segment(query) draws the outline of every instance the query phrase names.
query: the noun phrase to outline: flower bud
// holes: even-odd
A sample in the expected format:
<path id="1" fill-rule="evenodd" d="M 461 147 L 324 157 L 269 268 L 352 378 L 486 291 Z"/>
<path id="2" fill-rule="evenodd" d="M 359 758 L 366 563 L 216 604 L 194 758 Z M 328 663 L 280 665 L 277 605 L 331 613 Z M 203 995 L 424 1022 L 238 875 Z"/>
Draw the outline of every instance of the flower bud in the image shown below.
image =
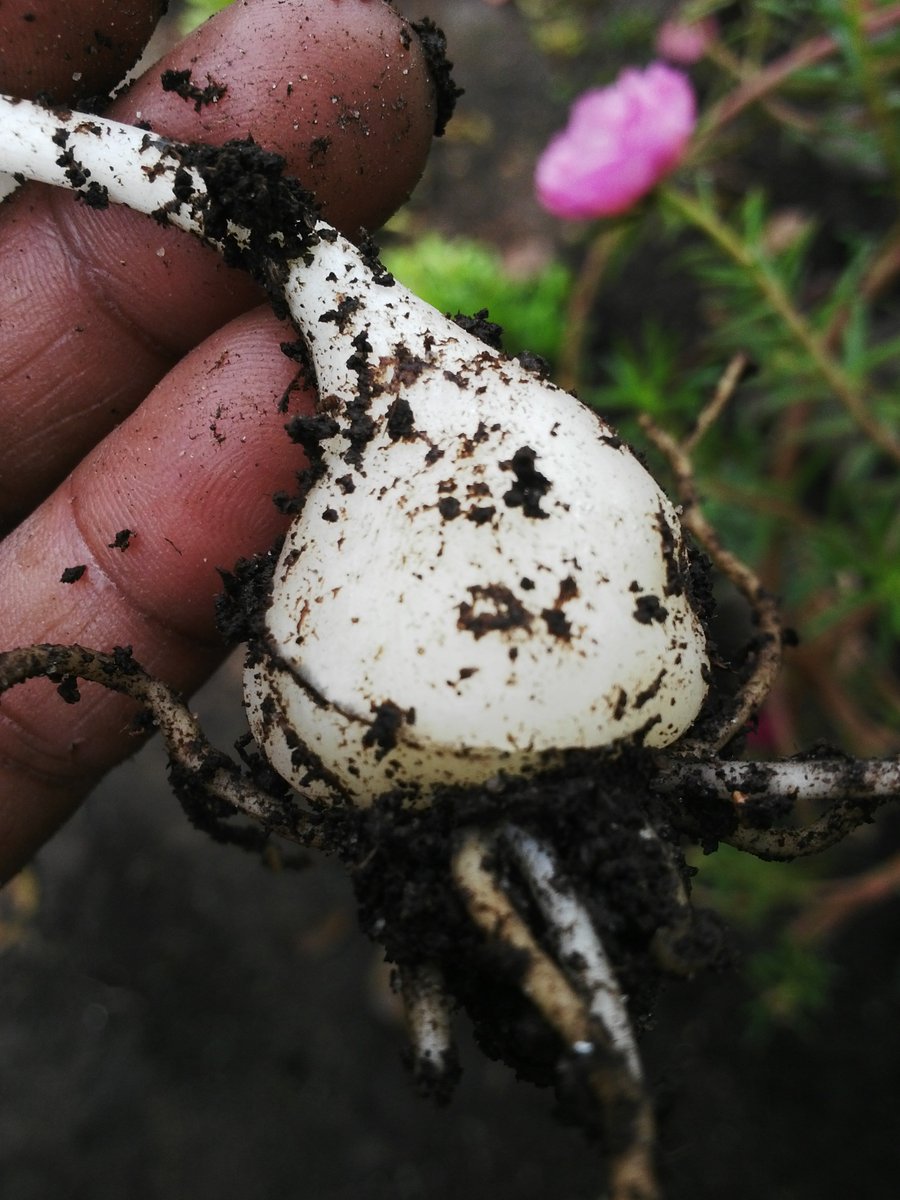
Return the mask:
<path id="1" fill-rule="evenodd" d="M 702 59 L 717 35 L 717 26 L 714 18 L 710 17 L 696 22 L 685 22 L 674 19 L 664 22 L 658 30 L 656 40 L 656 50 L 660 57 L 670 62 L 689 67 Z"/>

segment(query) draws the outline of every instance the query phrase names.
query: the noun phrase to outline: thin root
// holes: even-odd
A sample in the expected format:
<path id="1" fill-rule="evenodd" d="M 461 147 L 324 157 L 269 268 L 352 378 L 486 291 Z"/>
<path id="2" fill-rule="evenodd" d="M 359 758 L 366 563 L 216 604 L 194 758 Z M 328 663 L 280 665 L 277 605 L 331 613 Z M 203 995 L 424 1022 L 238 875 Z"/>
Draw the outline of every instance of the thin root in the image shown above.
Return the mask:
<path id="1" fill-rule="evenodd" d="M 292 810 L 289 820 L 283 805 L 242 777 L 236 765 L 208 742 L 195 717 L 171 688 L 148 674 L 132 657 L 129 649 L 117 648 L 110 654 L 73 645 L 39 644 L 0 652 L 0 694 L 30 679 L 44 677 L 65 688 L 69 699 L 78 700 L 75 680 L 80 679 L 100 684 L 144 704 L 164 739 L 174 774 L 198 784 L 204 796 L 252 818 L 271 832 L 308 846 L 316 845 L 317 831 L 303 819 L 302 810 Z"/>
<path id="2" fill-rule="evenodd" d="M 774 798 L 787 798 L 797 802 L 832 801 L 831 806 L 818 819 L 803 827 L 764 829 L 741 824 L 722 841 L 764 859 L 787 860 L 816 853 L 833 846 L 858 827 L 871 821 L 876 808 L 900 795 L 900 759 L 853 760 L 839 757 L 789 760 L 784 762 L 693 761 L 659 760 L 660 773 L 656 785 L 659 790 L 720 799 L 735 806 L 739 819 L 752 820 L 755 800 L 769 802 Z"/>
<path id="3" fill-rule="evenodd" d="M 642 1079 L 642 1067 L 626 1006 L 607 954 L 587 912 L 571 891 L 558 883 L 558 866 L 548 849 L 523 829 L 509 825 L 503 831 L 503 839 L 512 851 L 537 903 L 547 920 L 555 939 L 557 956 L 576 977 L 588 999 L 590 1013 L 599 1020 L 609 1035 L 611 1046 L 624 1061 L 635 1084 L 639 1087 Z"/>
<path id="4" fill-rule="evenodd" d="M 489 938 L 497 939 L 521 954 L 525 963 L 519 983 L 526 995 L 567 1046 L 592 1058 L 586 1075 L 612 1130 L 626 1126 L 612 1150 L 609 1168 L 609 1200 L 659 1200 L 653 1167 L 654 1125 L 651 1108 L 643 1091 L 614 1047 L 611 1033 L 575 990 L 567 977 L 542 949 L 498 883 L 488 864 L 493 845 L 482 833 L 470 830 L 466 833 L 452 863 L 453 876 L 473 919 Z M 622 1123 L 623 1112 L 631 1118 Z"/>
<path id="5" fill-rule="evenodd" d="M 702 413 L 693 435 L 683 443 L 677 442 L 646 415 L 641 418 L 642 428 L 669 463 L 683 508 L 680 521 L 706 552 L 715 566 L 743 595 L 751 609 L 759 633 L 754 640 L 755 662 L 751 673 L 731 702 L 723 707 L 712 724 L 703 727 L 700 737 L 681 739 L 677 753 L 692 756 L 715 753 L 724 747 L 745 725 L 762 704 L 772 687 L 780 670 L 783 640 L 783 623 L 776 598 L 767 592 L 753 570 L 723 546 L 716 531 L 705 516 L 701 508 L 689 452 L 730 395 L 740 376 L 736 359 L 731 365 L 706 413 L 713 415 L 709 418 Z"/>
<path id="6" fill-rule="evenodd" d="M 419 1088 L 439 1102 L 447 1100 L 459 1076 L 459 1066 L 452 1034 L 450 1003 L 446 992 L 442 972 L 436 963 L 426 963 L 417 966 L 405 965 L 398 968 L 399 990 L 403 1001 L 411 1050 L 413 1075 Z"/>

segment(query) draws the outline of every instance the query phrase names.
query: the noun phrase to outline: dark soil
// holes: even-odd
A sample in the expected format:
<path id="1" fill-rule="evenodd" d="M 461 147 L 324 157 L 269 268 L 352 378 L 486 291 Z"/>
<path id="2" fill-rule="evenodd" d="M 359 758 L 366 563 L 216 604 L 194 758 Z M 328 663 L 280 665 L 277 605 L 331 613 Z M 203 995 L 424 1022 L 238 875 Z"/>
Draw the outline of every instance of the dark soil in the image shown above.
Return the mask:
<path id="1" fill-rule="evenodd" d="M 0 1175 L 2 1200 L 288 1200 L 597 1200 L 603 1174 L 596 1150 L 578 1130 L 557 1121 L 553 1093 L 516 1080 L 511 1069 L 485 1059 L 460 1020 L 463 1079 L 448 1108 L 437 1108 L 418 1097 L 401 1063 L 405 1039 L 378 949 L 359 932 L 352 886 L 342 867 L 315 859 L 307 871 L 267 871 L 258 857 L 215 844 L 187 823 L 166 782 L 163 752 L 155 744 L 114 773 L 23 876 L 0 896 Z M 660 1173 L 667 1200 L 889 1200 L 900 1172 L 897 1095 L 900 1073 L 900 898 L 873 908 L 826 948 L 835 977 L 829 1004 L 802 1032 L 774 1027 L 760 1040 L 749 1017 L 754 997 L 739 968 L 666 986 L 642 1045 L 660 1119 Z M 489 142 L 447 132 L 414 204 L 438 229 L 495 238 L 505 249 L 544 247 L 554 232 L 531 201 L 526 181 L 534 153 L 561 119 L 544 101 L 548 83 L 508 7 L 492 8 L 476 0 L 437 0 L 425 6 L 448 34 L 465 114 L 490 116 Z M 238 669 L 231 663 L 198 701 L 206 730 L 222 748 L 243 732 Z M 898 842 L 900 818 L 888 812 L 842 861 L 856 870 Z M 634 311 L 639 297 L 625 295 L 621 312 Z"/>

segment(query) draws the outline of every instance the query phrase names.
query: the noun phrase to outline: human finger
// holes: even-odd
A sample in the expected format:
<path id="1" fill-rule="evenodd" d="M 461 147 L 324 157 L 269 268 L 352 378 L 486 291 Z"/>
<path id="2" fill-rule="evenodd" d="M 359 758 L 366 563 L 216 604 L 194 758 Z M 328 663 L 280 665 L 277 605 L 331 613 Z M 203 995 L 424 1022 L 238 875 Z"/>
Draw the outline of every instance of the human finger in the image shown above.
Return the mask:
<path id="1" fill-rule="evenodd" d="M 0 411 L 6 438 L 0 450 L 0 523 L 9 524 L 47 494 L 80 457 L 134 406 L 181 354 L 235 314 L 260 300 L 255 286 L 187 236 L 119 207 L 96 211 L 53 189 L 28 187 L 0 213 Z M 433 92 L 421 48 L 406 24 L 381 0 L 256 0 L 224 10 L 143 77 L 110 111 L 119 119 L 149 121 L 154 130 L 184 140 L 216 142 L 247 134 L 287 156 L 287 168 L 315 191 L 328 217 L 350 233 L 379 222 L 406 197 L 423 165 L 435 116 Z M 187 71 L 191 80 L 175 91 L 164 89 L 174 78 L 184 83 Z M 192 89 L 214 88 L 205 101 L 195 98 Z"/>
<path id="2" fill-rule="evenodd" d="M 296 491 L 296 472 L 307 464 L 302 451 L 287 438 L 279 402 L 295 382 L 298 367 L 278 349 L 291 331 L 264 308 L 243 315 L 205 341 L 168 374 L 136 412 L 106 438 L 76 470 L 0 547 L 0 622 L 6 647 L 49 641 L 103 648 L 128 644 L 148 671 L 189 694 L 220 659 L 224 646 L 214 627 L 214 598 L 223 586 L 217 567 L 231 568 L 239 556 L 269 547 L 286 522 L 272 501 L 273 490 Z M 79 704 L 67 706 L 45 680 L 35 680 L 4 694 L 0 703 L 0 880 L 16 870 L 65 817 L 111 765 L 136 749 L 133 702 L 93 684 L 83 684 Z M 299 386 L 290 391 L 290 411 L 307 414 L 315 409 L 310 389 Z"/>
<path id="3" fill-rule="evenodd" d="M 40 0 L 5 0 L 0 6 L 0 92 L 32 99 L 40 96 L 52 104 L 90 105 L 106 96 L 137 60 L 167 5 L 167 0 Z"/>

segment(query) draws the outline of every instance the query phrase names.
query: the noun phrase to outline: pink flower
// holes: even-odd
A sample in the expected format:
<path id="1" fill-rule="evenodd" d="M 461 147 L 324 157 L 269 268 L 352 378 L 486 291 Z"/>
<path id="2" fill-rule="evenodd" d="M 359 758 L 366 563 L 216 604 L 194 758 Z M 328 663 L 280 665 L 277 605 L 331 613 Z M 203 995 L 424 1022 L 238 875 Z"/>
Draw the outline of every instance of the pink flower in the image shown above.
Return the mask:
<path id="1" fill-rule="evenodd" d="M 656 51 L 663 58 L 671 62 L 687 66 L 697 63 L 706 53 L 710 45 L 717 36 L 717 24 L 714 18 L 710 17 L 697 22 L 687 23 L 675 19 L 664 22 L 658 30 L 656 40 Z"/>
<path id="2" fill-rule="evenodd" d="M 643 70 L 625 69 L 613 85 L 584 93 L 572 107 L 567 128 L 552 139 L 537 163 L 535 181 L 538 200 L 551 214 L 568 219 L 607 217 L 626 211 L 677 165 L 692 134 L 696 121 L 696 104 L 691 86 L 684 73 L 657 62 Z"/>

